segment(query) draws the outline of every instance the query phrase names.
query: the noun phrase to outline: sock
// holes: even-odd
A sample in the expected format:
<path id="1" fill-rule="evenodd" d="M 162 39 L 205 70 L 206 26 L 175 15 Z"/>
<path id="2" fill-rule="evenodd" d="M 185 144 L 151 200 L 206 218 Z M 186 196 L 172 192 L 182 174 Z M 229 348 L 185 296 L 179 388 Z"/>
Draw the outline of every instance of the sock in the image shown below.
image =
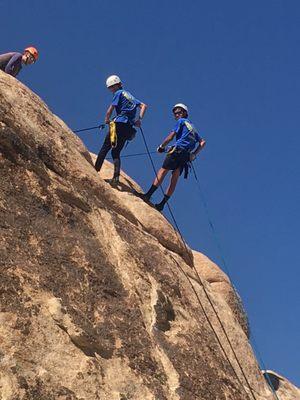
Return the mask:
<path id="1" fill-rule="evenodd" d="M 150 198 L 154 192 L 158 189 L 158 187 L 152 184 L 152 185 L 145 195 L 146 197 L 150 199 Z"/>
<path id="2" fill-rule="evenodd" d="M 164 207 L 167 202 L 170 198 L 170 196 L 166 195 L 164 195 L 164 197 L 161 202 L 155 205 L 156 207 L 159 211 L 163 210 Z"/>

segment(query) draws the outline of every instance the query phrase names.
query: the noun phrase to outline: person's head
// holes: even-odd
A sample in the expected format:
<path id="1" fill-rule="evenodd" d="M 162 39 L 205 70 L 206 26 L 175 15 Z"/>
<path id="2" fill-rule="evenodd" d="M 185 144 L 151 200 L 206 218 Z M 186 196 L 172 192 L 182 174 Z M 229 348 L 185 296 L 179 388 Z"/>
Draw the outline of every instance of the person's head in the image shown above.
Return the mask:
<path id="1" fill-rule="evenodd" d="M 187 118 L 188 116 L 188 108 L 185 104 L 181 103 L 178 103 L 174 105 L 172 109 L 175 119 L 178 120 L 180 118 Z"/>
<path id="2" fill-rule="evenodd" d="M 114 93 L 121 88 L 122 88 L 122 83 L 120 79 L 117 75 L 112 75 L 108 77 L 106 81 L 106 87 L 113 93 Z"/>
<path id="3" fill-rule="evenodd" d="M 24 51 L 22 57 L 22 62 L 26 65 L 32 64 L 36 62 L 39 56 L 38 51 L 35 47 L 26 47 Z"/>

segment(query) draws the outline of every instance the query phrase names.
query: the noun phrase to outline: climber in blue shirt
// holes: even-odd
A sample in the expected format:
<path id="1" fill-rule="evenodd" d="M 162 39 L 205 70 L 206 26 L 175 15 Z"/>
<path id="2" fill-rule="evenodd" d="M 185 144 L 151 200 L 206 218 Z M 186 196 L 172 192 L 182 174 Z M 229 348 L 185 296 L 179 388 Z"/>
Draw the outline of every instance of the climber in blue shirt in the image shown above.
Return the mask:
<path id="1" fill-rule="evenodd" d="M 157 210 L 162 211 L 165 205 L 175 190 L 178 179 L 183 170 L 188 168 L 188 163 L 196 158 L 197 155 L 205 145 L 205 140 L 200 137 L 192 123 L 188 118 L 188 107 L 180 102 L 174 106 L 172 111 L 177 122 L 174 128 L 171 132 L 157 149 L 159 153 L 165 152 L 165 147 L 174 139 L 176 140 L 175 144 L 168 152 L 161 168 L 158 172 L 157 176 L 154 181 L 148 192 L 140 196 L 144 201 L 149 201 L 152 195 L 162 183 L 165 177 L 171 169 L 172 173 L 171 180 L 164 197 L 161 202 L 155 205 Z M 195 148 L 198 143 L 197 149 Z"/>
<path id="2" fill-rule="evenodd" d="M 32 64 L 36 62 L 38 58 L 38 52 L 36 48 L 32 47 L 27 47 L 22 54 L 17 52 L 11 52 L 0 55 L 0 69 L 8 74 L 12 75 L 12 76 L 16 77 L 22 68 L 23 64 L 28 65 Z"/>
<path id="3" fill-rule="evenodd" d="M 113 98 L 111 105 L 114 107 L 117 115 L 114 119 L 115 122 L 130 123 L 132 126 L 135 125 L 135 119 L 136 115 L 137 107 L 141 106 L 142 103 L 137 99 L 132 96 L 129 92 L 124 90 L 121 88 L 115 92 Z"/>
<path id="4" fill-rule="evenodd" d="M 105 123 L 109 125 L 109 131 L 99 152 L 95 165 L 95 169 L 99 172 L 109 150 L 112 149 L 112 155 L 114 166 L 114 174 L 112 179 L 108 180 L 110 184 L 118 184 L 121 165 L 120 154 L 127 140 L 131 140 L 134 138 L 136 131 L 134 127 L 141 127 L 141 121 L 146 111 L 147 105 L 138 100 L 129 92 L 123 89 L 121 81 L 119 77 L 115 75 L 111 75 L 106 81 L 106 86 L 114 95 L 111 105 L 108 107 L 105 118 Z M 116 115 L 111 122 L 111 117 L 114 110 Z M 140 108 L 139 116 L 136 118 L 138 108 Z"/>

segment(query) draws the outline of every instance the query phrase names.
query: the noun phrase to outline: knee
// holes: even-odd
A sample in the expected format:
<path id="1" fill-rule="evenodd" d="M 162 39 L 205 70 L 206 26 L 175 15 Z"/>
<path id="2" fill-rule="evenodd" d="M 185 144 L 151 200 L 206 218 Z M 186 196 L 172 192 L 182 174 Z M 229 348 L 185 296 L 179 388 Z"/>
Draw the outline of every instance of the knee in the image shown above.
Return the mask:
<path id="1" fill-rule="evenodd" d="M 180 169 L 175 169 L 177 170 L 172 171 L 172 178 L 174 179 L 178 179 L 180 175 Z"/>

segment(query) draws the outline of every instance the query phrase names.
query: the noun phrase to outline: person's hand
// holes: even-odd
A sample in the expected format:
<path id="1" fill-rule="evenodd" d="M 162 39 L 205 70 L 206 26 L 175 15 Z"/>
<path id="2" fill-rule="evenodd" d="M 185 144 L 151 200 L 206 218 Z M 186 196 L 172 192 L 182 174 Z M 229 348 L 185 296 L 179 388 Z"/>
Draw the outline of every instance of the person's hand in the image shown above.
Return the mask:
<path id="1" fill-rule="evenodd" d="M 105 121 L 105 124 L 109 124 L 110 123 L 110 119 L 105 119 L 104 123 Z"/>
<path id="2" fill-rule="evenodd" d="M 190 161 L 194 161 L 196 159 L 196 155 L 194 153 L 190 153 Z"/>
<path id="3" fill-rule="evenodd" d="M 137 119 L 134 124 L 136 127 L 140 128 L 141 126 L 141 119 Z"/>
<path id="4" fill-rule="evenodd" d="M 157 152 L 160 153 L 161 153 L 165 152 L 165 148 L 161 145 L 157 148 Z"/>

